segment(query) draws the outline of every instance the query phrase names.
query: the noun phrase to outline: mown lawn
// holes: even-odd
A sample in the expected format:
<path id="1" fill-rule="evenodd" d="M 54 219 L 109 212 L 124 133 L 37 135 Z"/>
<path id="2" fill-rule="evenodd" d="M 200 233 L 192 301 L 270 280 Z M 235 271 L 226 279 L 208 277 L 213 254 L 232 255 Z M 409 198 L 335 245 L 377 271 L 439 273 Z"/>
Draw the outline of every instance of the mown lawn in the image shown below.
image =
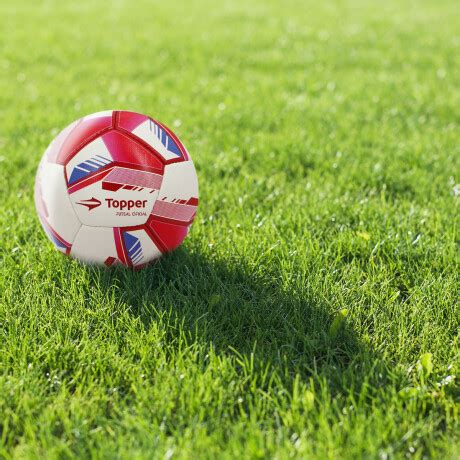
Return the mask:
<path id="1" fill-rule="evenodd" d="M 0 458 L 365 458 L 459 458 L 459 365 L 460 18 L 455 0 L 366 2 L 357 0 L 327 2 L 299 1 L 170 2 L 82 1 L 0 2 Z M 200 182 L 200 211 L 189 236 L 181 249 L 141 272 L 89 268 L 61 256 L 46 239 L 33 209 L 33 178 L 43 150 L 62 127 L 85 114 L 111 108 L 145 112 L 171 126 L 187 146 L 195 162 Z"/>

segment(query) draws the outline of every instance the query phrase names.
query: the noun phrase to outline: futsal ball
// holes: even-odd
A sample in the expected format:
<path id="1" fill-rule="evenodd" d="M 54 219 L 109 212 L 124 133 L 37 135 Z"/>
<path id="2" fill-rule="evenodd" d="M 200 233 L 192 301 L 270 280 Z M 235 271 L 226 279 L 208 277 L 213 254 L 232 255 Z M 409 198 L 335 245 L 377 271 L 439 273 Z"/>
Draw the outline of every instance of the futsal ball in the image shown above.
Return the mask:
<path id="1" fill-rule="evenodd" d="M 187 234 L 196 214 L 198 203 L 198 183 L 194 165 L 186 149 L 173 132 L 160 122 L 142 114 L 125 111 L 107 111 L 93 114 L 77 120 L 62 131 L 51 143 L 45 152 L 38 168 L 35 185 L 35 202 L 38 215 L 45 232 L 59 251 L 85 262 L 110 265 L 118 264 L 138 268 L 179 246 Z"/>

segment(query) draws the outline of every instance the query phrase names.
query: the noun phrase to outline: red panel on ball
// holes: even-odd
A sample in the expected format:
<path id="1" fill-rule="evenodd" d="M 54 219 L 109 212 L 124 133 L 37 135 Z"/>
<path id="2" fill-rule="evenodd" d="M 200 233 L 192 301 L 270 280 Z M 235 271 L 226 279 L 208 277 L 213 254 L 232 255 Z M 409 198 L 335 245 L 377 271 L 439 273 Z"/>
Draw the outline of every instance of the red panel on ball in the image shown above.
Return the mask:
<path id="1" fill-rule="evenodd" d="M 134 112 L 123 111 L 119 111 L 117 114 L 117 122 L 116 127 L 124 129 L 131 132 L 141 124 L 149 119 L 146 115 L 141 114 Z"/>
<path id="2" fill-rule="evenodd" d="M 166 251 L 170 251 L 178 247 L 182 242 L 186 236 L 188 232 L 188 226 L 178 225 L 158 221 L 158 220 L 151 218 L 146 225 L 154 232 L 156 236 L 160 239 L 163 246 Z"/>
<path id="3" fill-rule="evenodd" d="M 157 170 L 162 173 L 164 168 L 163 162 L 149 149 L 145 147 L 140 143 L 120 132 L 112 130 L 102 136 L 103 141 L 107 147 L 112 157 L 115 162 L 129 163 L 142 166 L 146 166 Z"/>
<path id="4" fill-rule="evenodd" d="M 103 133 L 112 127 L 112 115 L 103 116 L 85 119 L 86 118 L 81 119 L 70 132 L 62 143 L 61 147 L 57 153 L 56 163 L 64 165 L 85 146 L 91 142 Z"/>

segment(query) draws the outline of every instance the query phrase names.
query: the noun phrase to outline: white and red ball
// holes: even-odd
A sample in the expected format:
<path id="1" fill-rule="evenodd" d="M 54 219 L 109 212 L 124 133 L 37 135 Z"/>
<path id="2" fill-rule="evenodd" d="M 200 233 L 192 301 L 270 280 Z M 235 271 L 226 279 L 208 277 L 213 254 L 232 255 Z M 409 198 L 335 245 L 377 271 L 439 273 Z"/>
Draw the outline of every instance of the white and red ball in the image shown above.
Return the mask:
<path id="1" fill-rule="evenodd" d="M 198 181 L 193 163 L 186 149 L 176 136 L 163 124 L 144 115 L 126 111 L 107 111 L 90 115 L 76 121 L 63 130 L 52 142 L 45 152 L 38 169 L 35 187 L 35 202 L 39 218 L 49 238 L 60 251 L 85 262 L 111 265 L 120 263 L 127 266 L 138 268 L 179 246 L 187 234 L 196 213 L 198 202 Z"/>

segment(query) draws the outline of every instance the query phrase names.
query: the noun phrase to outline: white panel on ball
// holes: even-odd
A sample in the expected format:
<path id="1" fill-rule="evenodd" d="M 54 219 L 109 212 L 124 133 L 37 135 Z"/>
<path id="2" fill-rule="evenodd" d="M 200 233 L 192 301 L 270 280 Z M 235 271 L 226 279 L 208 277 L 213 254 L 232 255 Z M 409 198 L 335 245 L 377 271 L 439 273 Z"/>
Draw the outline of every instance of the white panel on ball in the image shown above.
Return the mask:
<path id="1" fill-rule="evenodd" d="M 75 182 L 84 178 L 90 174 L 110 164 L 113 160 L 111 155 L 102 138 L 97 138 L 82 149 L 67 163 L 66 168 L 67 176 L 70 186 Z"/>
<path id="2" fill-rule="evenodd" d="M 73 256 L 85 262 L 102 264 L 109 258 L 117 258 L 117 254 L 114 236 L 114 232 L 112 228 L 96 227 L 90 227 L 83 225 L 77 234 L 73 243 L 70 253 Z"/>
<path id="3" fill-rule="evenodd" d="M 171 201 L 173 199 L 181 199 L 198 198 L 198 181 L 194 166 L 192 161 L 188 161 L 184 162 L 170 164 L 166 166 L 159 195 L 160 200 L 166 199 L 167 201 Z"/>
<path id="4" fill-rule="evenodd" d="M 77 217 L 68 195 L 63 166 L 45 161 L 42 162 L 37 179 L 40 183 L 42 199 L 46 206 L 48 212 L 47 221 L 52 228 L 63 238 L 71 244 L 82 224 Z"/>
<path id="5" fill-rule="evenodd" d="M 158 190 L 151 189 L 133 190 L 124 189 L 122 188 L 116 191 L 104 190 L 102 184 L 105 178 L 91 184 L 70 194 L 70 198 L 74 206 L 75 211 L 79 219 L 84 225 L 93 226 L 120 227 L 141 225 L 146 222 L 151 211 L 158 196 Z"/>
<path id="6" fill-rule="evenodd" d="M 166 138 L 165 134 L 162 128 L 155 123 L 150 120 L 147 120 L 134 129 L 132 133 L 154 148 L 165 160 L 169 160 L 173 159 L 178 158 L 178 155 L 167 148 L 167 144 L 165 145 L 161 142 L 161 138 Z M 171 146 L 173 145 L 169 138 L 167 142 L 171 142 Z"/>

